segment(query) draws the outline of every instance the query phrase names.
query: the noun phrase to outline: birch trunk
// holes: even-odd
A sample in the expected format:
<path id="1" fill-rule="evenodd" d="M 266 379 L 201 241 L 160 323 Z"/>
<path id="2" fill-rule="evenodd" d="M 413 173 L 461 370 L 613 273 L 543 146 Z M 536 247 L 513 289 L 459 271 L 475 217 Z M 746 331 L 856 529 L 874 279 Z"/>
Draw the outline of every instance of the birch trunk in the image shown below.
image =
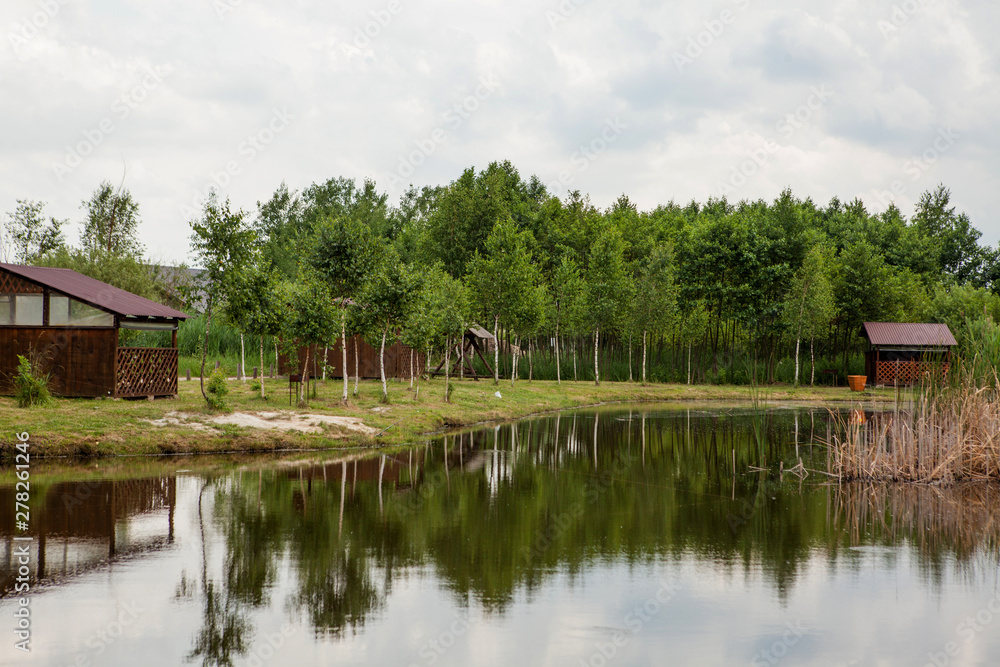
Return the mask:
<path id="1" fill-rule="evenodd" d="M 209 300 L 206 315 L 206 319 L 205 332 L 203 344 L 203 352 L 200 375 L 200 386 L 203 397 L 206 401 L 208 401 L 204 386 L 204 373 L 207 355 L 208 339 L 212 314 L 212 305 L 211 300 Z"/>
<path id="2" fill-rule="evenodd" d="M 410 354 L 410 388 L 412 391 L 414 384 L 414 351 L 411 347 Z"/>
<path id="3" fill-rule="evenodd" d="M 449 334 L 446 341 L 445 358 L 445 362 L 444 366 L 445 370 L 445 398 L 446 402 L 450 403 L 450 364 L 451 342 L 451 338 Z"/>
<path id="4" fill-rule="evenodd" d="M 533 382 L 533 356 L 532 352 L 533 344 L 529 338 L 528 349 L 529 371 L 529 382 Z"/>
<path id="5" fill-rule="evenodd" d="M 519 340 L 516 336 L 513 343 L 512 352 L 511 386 L 513 388 L 517 375 L 517 364 L 519 357 Z"/>
<path id="6" fill-rule="evenodd" d="M 499 316 L 495 316 L 494 334 L 495 338 L 495 348 L 494 379 L 494 385 L 498 385 L 499 381 L 499 347 L 500 343 L 499 338 L 499 330 L 498 326 L 499 320 Z"/>
<path id="7" fill-rule="evenodd" d="M 598 354 L 599 342 L 599 327 L 595 329 L 594 340 L 594 359 L 595 381 L 595 385 L 599 386 L 600 382 L 599 375 Z"/>
<path id="8" fill-rule="evenodd" d="M 643 330 L 643 345 L 642 368 L 642 384 L 645 385 L 647 381 L 647 331 Z"/>
<path id="9" fill-rule="evenodd" d="M 260 337 L 260 350 L 259 348 L 260 356 L 260 382 L 261 398 L 264 399 L 265 397 L 264 382 L 264 369 L 263 365 L 264 359 L 264 337 L 262 334 Z"/>
<path id="10" fill-rule="evenodd" d="M 309 355 L 310 345 L 306 344 L 306 351 L 305 360 L 302 373 L 300 377 L 301 381 L 299 391 L 300 394 L 299 399 L 300 404 L 305 404 L 305 388 L 308 384 L 308 375 L 307 375 L 309 360 Z"/>
<path id="11" fill-rule="evenodd" d="M 801 338 L 797 337 L 796 341 L 795 362 L 795 386 L 798 387 L 799 385 L 799 375 L 800 365 L 799 360 L 800 344 Z"/>
<path id="12" fill-rule="evenodd" d="M 691 352 L 692 344 L 689 340 L 688 348 L 688 352 L 687 375 L 687 384 L 690 385 L 692 380 L 691 375 L 692 370 L 691 367 Z"/>
<path id="13" fill-rule="evenodd" d="M 240 335 L 241 349 L 241 361 L 239 373 L 239 378 L 241 381 L 245 381 L 245 352 L 244 335 L 241 331 Z"/>
<path id="14" fill-rule="evenodd" d="M 557 323 L 555 333 L 556 342 L 555 351 L 556 366 L 557 376 L 557 385 L 561 385 L 560 353 L 560 349 L 559 328 Z"/>
<path id="15" fill-rule="evenodd" d="M 811 337 L 810 342 L 811 373 L 810 386 L 814 386 L 815 372 L 814 342 L 814 337 Z"/>
<path id="16" fill-rule="evenodd" d="M 387 337 L 388 325 L 384 329 L 380 349 L 380 374 L 383 391 L 383 403 L 388 401 L 387 385 L 384 366 L 384 354 L 385 342 Z"/>

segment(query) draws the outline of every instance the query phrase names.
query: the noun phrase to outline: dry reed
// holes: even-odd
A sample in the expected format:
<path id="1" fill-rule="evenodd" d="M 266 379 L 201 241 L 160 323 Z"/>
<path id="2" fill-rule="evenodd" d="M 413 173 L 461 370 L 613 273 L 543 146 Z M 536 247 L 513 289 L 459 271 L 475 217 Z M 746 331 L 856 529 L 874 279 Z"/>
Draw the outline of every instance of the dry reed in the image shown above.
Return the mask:
<path id="1" fill-rule="evenodd" d="M 827 444 L 829 473 L 843 480 L 883 480 L 949 484 L 961 481 L 984 480 L 1000 481 L 1000 381 L 994 371 L 991 381 L 985 382 L 956 364 L 950 384 L 942 386 L 926 385 L 916 390 L 916 398 L 911 406 L 904 408 L 898 403 L 892 411 L 875 412 L 866 418 L 855 411 L 852 418 L 834 414 L 836 427 Z"/>

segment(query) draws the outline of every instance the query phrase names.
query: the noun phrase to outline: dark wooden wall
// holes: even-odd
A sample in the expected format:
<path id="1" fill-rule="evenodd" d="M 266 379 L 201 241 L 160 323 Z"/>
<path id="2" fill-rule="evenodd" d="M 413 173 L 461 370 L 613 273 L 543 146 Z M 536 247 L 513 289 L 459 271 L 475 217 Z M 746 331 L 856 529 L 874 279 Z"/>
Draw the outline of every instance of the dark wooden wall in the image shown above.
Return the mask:
<path id="1" fill-rule="evenodd" d="M 359 336 L 348 338 L 348 360 L 347 369 L 349 377 L 353 377 L 355 372 L 355 341 L 357 341 L 358 359 L 358 373 L 362 378 L 375 379 L 380 378 L 379 355 L 379 348 L 371 346 Z M 391 346 L 387 345 L 385 351 L 385 372 L 387 378 L 410 379 L 410 348 L 398 342 Z M 327 377 L 342 378 L 342 355 L 339 338 L 337 343 L 329 348 L 327 355 L 327 362 L 332 368 Z M 284 353 L 279 356 L 279 375 L 301 374 L 305 358 L 305 346 L 298 349 L 298 362 L 294 369 L 290 368 L 287 357 Z M 311 346 L 309 354 L 309 366 L 314 377 L 322 377 L 322 368 L 321 363 L 324 352 L 324 346 Z M 415 353 L 413 357 L 414 363 L 414 372 L 419 374 L 423 367 L 425 355 Z"/>
<path id="2" fill-rule="evenodd" d="M 56 395 L 74 397 L 90 397 L 114 395 L 116 383 L 115 364 L 117 345 L 117 331 L 112 328 L 54 328 L 32 327 L 0 327 L 0 393 L 13 394 L 13 377 L 16 373 L 19 355 L 28 356 L 32 349 L 42 356 L 44 369 L 51 374 L 50 390 Z"/>

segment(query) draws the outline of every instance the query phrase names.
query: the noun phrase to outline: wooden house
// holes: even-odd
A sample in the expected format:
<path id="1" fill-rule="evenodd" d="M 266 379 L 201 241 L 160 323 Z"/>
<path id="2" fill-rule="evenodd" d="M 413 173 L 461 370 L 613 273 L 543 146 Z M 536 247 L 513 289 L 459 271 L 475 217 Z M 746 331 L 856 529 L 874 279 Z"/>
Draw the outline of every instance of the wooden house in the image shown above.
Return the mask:
<path id="1" fill-rule="evenodd" d="M 50 375 L 49 389 L 56 395 L 75 397 L 129 397 L 172 396 L 177 393 L 178 368 L 177 329 L 180 321 L 187 318 L 186 314 L 68 269 L 0 264 L 0 393 L 13 393 L 12 379 L 16 372 L 19 356 L 34 355 Z M 119 329 L 172 332 L 170 348 L 119 347 Z"/>
<path id="2" fill-rule="evenodd" d="M 865 322 L 860 335 L 868 339 L 869 347 L 865 357 L 865 365 L 868 384 L 895 386 L 916 384 L 929 377 L 943 378 L 949 367 L 951 359 L 951 349 L 957 342 L 946 324 L 926 323 L 893 323 Z"/>

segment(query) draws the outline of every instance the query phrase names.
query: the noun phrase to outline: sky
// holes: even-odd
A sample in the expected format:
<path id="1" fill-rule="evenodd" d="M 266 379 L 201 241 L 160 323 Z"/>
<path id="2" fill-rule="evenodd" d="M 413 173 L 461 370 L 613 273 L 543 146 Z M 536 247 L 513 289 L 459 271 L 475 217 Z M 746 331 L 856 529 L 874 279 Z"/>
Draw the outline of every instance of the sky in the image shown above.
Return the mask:
<path id="1" fill-rule="evenodd" d="M 13 211 L 19 198 L 46 202 L 45 215 L 67 220 L 67 240 L 79 243 L 83 203 L 104 180 L 127 187 L 140 206 L 140 238 L 152 259 L 164 263 L 189 262 L 190 225 L 211 187 L 251 214 L 284 182 L 294 191 L 334 177 L 372 178 L 394 204 L 409 185 L 442 185 L 457 179 L 464 169 L 509 159 L 526 179 L 535 174 L 560 198 L 576 188 L 604 209 L 624 193 L 642 209 L 715 197 L 774 200 L 785 187 L 820 204 L 859 197 L 876 213 L 893 201 L 909 217 L 920 194 L 943 183 L 990 246 L 1000 241 L 1000 141 L 998 68 L 1000 4 L 986 0 L 807 0 L 794 3 L 765 0 L 678 1 L 514 0 L 473 2 L 453 0 L 360 0 L 348 3 L 305 0 L 6 0 L 0 6 L 0 213 Z"/>

